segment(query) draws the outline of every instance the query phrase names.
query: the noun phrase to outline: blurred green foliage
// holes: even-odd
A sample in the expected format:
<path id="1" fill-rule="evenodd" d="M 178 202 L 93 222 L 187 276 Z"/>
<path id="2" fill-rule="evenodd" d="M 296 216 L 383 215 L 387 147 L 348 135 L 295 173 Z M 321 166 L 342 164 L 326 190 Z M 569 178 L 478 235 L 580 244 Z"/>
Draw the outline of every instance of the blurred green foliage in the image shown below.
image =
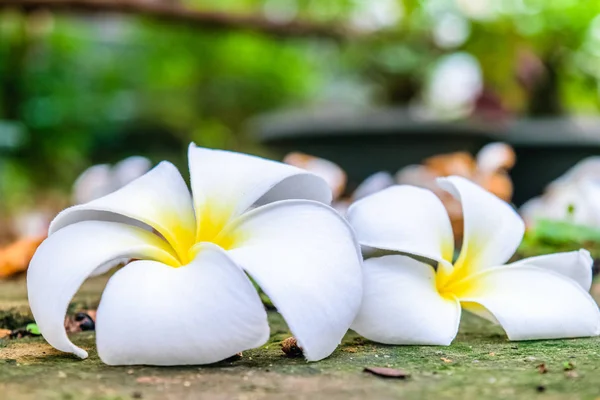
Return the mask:
<path id="1" fill-rule="evenodd" d="M 409 0 L 402 2 L 403 15 L 398 25 L 381 33 L 362 45 L 354 46 L 353 60 L 371 80 L 378 82 L 379 97 L 382 102 L 405 103 L 418 96 L 437 62 L 445 55 L 460 51 L 473 55 L 480 64 L 486 88 L 499 97 L 505 107 L 514 112 L 530 114 L 555 114 L 565 112 L 597 112 L 600 105 L 600 2 L 583 2 L 576 0 Z M 545 103 L 554 101 L 558 106 Z"/>
<path id="2" fill-rule="evenodd" d="M 584 248 L 590 251 L 594 259 L 600 259 L 600 229 L 592 227 L 574 224 L 568 221 L 556 221 L 541 219 L 536 222 L 535 226 L 527 230 L 517 253 L 521 257 L 528 257 L 559 252 L 575 251 Z"/>
<path id="3" fill-rule="evenodd" d="M 445 55 L 461 52 L 472 54 L 480 64 L 485 86 L 510 112 L 536 114 L 598 111 L 600 72 L 600 2 L 521 0 L 329 0 L 187 0 L 182 3 L 198 9 L 257 14 L 278 23 L 298 19 L 327 23 L 343 23 L 361 32 L 360 36 L 340 43 L 330 39 L 282 38 L 244 31 L 217 31 L 120 15 L 68 15 L 41 10 L 26 14 L 13 10 L 0 11 L 0 122 L 0 173 L 0 201 L 11 206 L 33 201 L 32 194 L 55 186 L 67 190 L 77 175 L 92 163 L 114 162 L 133 153 L 145 155 L 156 161 L 167 157 L 184 166 L 186 144 L 191 141 L 203 146 L 260 151 L 243 135 L 244 122 L 253 115 L 278 108 L 319 104 L 408 104 L 419 98 L 437 62 Z"/>
<path id="4" fill-rule="evenodd" d="M 7 130 L 14 131 L 14 123 L 0 124 L 0 151 L 5 155 L 0 173 L 3 195 L 10 193 L 12 201 L 20 204 L 34 188 L 62 185 L 65 189 L 84 168 L 95 162 L 114 162 L 134 152 L 157 160 L 167 157 L 184 162 L 186 144 L 193 141 L 206 147 L 237 148 L 245 145 L 244 138 L 236 133 L 248 116 L 280 106 L 304 101 L 319 83 L 321 73 L 314 58 L 307 58 L 305 54 L 320 52 L 311 42 L 281 42 L 275 39 L 250 33 L 210 33 L 191 28 L 116 17 L 105 19 L 54 16 L 44 13 L 26 16 L 15 13 L 0 13 L 0 119 L 19 123 L 27 129 L 20 131 L 20 142 L 2 147 Z"/>

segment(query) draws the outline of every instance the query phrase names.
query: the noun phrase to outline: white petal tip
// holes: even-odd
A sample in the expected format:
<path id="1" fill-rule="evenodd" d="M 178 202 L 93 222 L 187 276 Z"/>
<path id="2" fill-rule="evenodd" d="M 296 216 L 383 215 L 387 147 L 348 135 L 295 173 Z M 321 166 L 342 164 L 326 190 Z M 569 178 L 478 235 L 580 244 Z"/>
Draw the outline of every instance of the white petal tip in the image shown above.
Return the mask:
<path id="1" fill-rule="evenodd" d="M 588 250 L 584 249 L 581 249 L 578 251 L 581 258 L 585 260 L 586 263 L 590 264 L 590 267 L 593 263 L 593 259 L 590 252 Z"/>
<path id="2" fill-rule="evenodd" d="M 307 362 L 317 362 L 326 358 L 330 356 L 332 353 L 327 354 L 325 355 L 313 356 L 315 355 L 306 354 L 306 350 L 304 353 L 304 357 Z"/>
<path id="3" fill-rule="evenodd" d="M 308 362 L 317 362 L 327 357 L 316 358 L 313 358 L 305 357 L 305 360 Z"/>
<path id="4" fill-rule="evenodd" d="M 309 352 L 307 352 L 306 348 L 303 348 L 304 350 L 303 354 L 306 361 L 309 362 L 316 362 L 322 360 L 331 356 L 335 350 L 339 345 L 338 343 L 334 349 L 324 355 L 321 351 L 321 354 L 312 354 Z M 299 342 L 300 347 L 302 347 Z"/>
<path id="5" fill-rule="evenodd" d="M 73 352 L 76 356 L 82 359 L 84 359 L 88 358 L 88 353 L 84 350 L 77 347 L 74 347 Z"/>

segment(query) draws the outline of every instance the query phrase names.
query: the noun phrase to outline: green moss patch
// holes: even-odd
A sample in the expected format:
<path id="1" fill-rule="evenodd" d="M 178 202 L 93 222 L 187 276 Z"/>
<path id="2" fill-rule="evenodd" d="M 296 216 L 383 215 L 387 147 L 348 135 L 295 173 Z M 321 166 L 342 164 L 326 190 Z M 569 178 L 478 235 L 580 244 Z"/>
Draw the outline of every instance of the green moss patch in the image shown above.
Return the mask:
<path id="1" fill-rule="evenodd" d="M 566 399 L 595 398 L 600 396 L 600 387 L 597 382 L 600 365 L 600 338 L 592 338 L 523 342 L 509 342 L 500 328 L 468 314 L 464 316 L 458 337 L 450 347 L 426 346 L 387 346 L 369 342 L 351 331 L 332 356 L 318 363 L 308 363 L 302 358 L 288 358 L 281 350 L 280 342 L 291 335 L 279 314 L 269 311 L 272 334 L 268 343 L 261 348 L 244 352 L 242 359 L 224 361 L 214 365 L 164 368 L 143 366 L 129 367 L 110 367 L 102 364 L 95 351 L 94 333 L 86 332 L 73 335 L 74 343 L 90 351 L 90 357 L 84 360 L 56 351 L 39 338 L 28 338 L 16 340 L 0 340 L 0 392 L 8 399 L 20 400 L 29 399 L 195 399 L 290 399 L 313 398 L 349 399 L 379 398 L 486 399 L 522 398 L 527 399 Z M 362 372 L 366 366 L 401 368 L 412 375 L 405 380 L 387 379 Z"/>

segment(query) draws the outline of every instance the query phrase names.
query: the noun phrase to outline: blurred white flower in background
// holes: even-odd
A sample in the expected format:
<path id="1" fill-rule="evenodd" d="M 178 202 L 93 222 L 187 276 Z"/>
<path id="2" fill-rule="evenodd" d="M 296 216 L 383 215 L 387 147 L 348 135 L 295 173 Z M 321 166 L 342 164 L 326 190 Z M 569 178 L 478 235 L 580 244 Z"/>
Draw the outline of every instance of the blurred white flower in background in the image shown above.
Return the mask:
<path id="1" fill-rule="evenodd" d="M 519 210 L 527 225 L 532 226 L 537 219 L 545 219 L 571 222 L 576 224 L 594 227 L 600 227 L 600 157 L 590 157 L 579 162 L 563 175 L 549 184 L 542 196 L 536 197 L 523 204 Z"/>
<path id="2" fill-rule="evenodd" d="M 460 11 L 470 18 L 477 20 L 490 20 L 497 16 L 498 10 L 502 2 L 495 2 L 492 0 L 455 0 L 456 5 Z"/>
<path id="3" fill-rule="evenodd" d="M 9 220 L 9 232 L 12 242 L 0 250 L 0 278 L 7 277 L 26 270 L 34 253 L 41 242 L 47 237 L 50 223 L 58 211 L 66 205 L 63 196 L 57 197 L 47 194 L 31 208 L 24 208 L 14 213 Z M 73 186 L 72 201 L 76 204 L 85 203 L 116 191 L 144 174 L 150 170 L 151 163 L 148 159 L 138 156 L 133 156 L 123 160 L 112 167 L 106 164 L 94 165 L 83 172 L 77 179 Z"/>
<path id="4" fill-rule="evenodd" d="M 293 20 L 297 17 L 298 11 L 298 5 L 296 0 L 266 0 L 263 5 L 263 11 L 265 16 L 268 20 L 280 23 L 284 23 L 289 22 Z"/>
<path id="5" fill-rule="evenodd" d="M 12 219 L 12 229 L 16 237 L 20 238 L 37 237 L 42 237 L 46 236 L 49 225 L 54 216 L 51 210 L 42 208 L 41 208 L 18 212 Z"/>
<path id="6" fill-rule="evenodd" d="M 111 193 L 119 189 L 135 179 L 143 175 L 150 170 L 152 163 L 147 158 L 139 156 L 133 156 L 125 159 L 112 166 L 105 164 L 94 165 L 85 170 L 76 180 L 73 186 L 73 204 L 79 204 L 86 203 Z"/>
<path id="7" fill-rule="evenodd" d="M 389 173 L 385 171 L 381 171 L 367 177 L 354 191 L 352 197 L 353 201 L 360 199 L 380 191 L 389 187 L 395 184 L 395 180 L 393 176 Z"/>
<path id="8" fill-rule="evenodd" d="M 440 18 L 436 19 L 433 29 L 433 35 L 435 43 L 442 48 L 455 48 L 463 44 L 468 38 L 470 34 L 470 24 L 468 20 L 460 14 L 452 13 L 444 13 Z"/>
<path id="9" fill-rule="evenodd" d="M 356 6 L 351 19 L 352 25 L 362 30 L 368 31 L 372 31 L 396 25 L 402 20 L 404 13 L 403 3 L 393 0 L 372 0 L 370 1 L 356 1 Z"/>
<path id="10" fill-rule="evenodd" d="M 477 59 L 468 53 L 460 52 L 439 58 L 426 85 L 423 100 L 426 114 L 431 114 L 440 118 L 457 118 L 469 115 L 473 109 L 475 103 L 483 88 L 483 81 L 481 68 Z"/>
<path id="11" fill-rule="evenodd" d="M 112 166 L 105 164 L 94 165 L 85 170 L 76 180 L 72 189 L 72 198 L 73 204 L 82 204 L 114 192 L 149 171 L 152 165 L 147 158 L 139 156 L 133 156 L 123 160 Z M 40 237 L 45 237 L 50 223 L 57 211 L 54 204 L 43 204 L 31 209 L 24 209 L 16 213 L 11 219 L 12 230 L 17 238 Z"/>
<path id="12" fill-rule="evenodd" d="M 396 184 L 411 185 L 428 189 L 440 197 L 445 205 L 453 223 L 458 239 L 462 234 L 462 212 L 459 202 L 437 185 L 436 178 L 453 175 L 458 175 L 471 180 L 502 199 L 509 202 L 512 198 L 513 186 L 508 172 L 514 165 L 516 161 L 516 156 L 511 146 L 500 142 L 486 144 L 477 154 L 475 158 L 467 152 L 460 152 L 435 155 L 424 160 L 422 164 L 405 166 L 396 172 L 395 176 L 386 171 L 379 171 L 367 177 L 351 192 L 347 186 L 347 176 L 344 170 L 338 165 L 329 160 L 297 152 L 290 153 L 284 157 L 284 162 L 309 171 L 323 178 L 331 188 L 333 193 L 333 206 L 340 214 L 345 215 L 350 205 L 354 202 L 370 195 L 376 193 Z"/>

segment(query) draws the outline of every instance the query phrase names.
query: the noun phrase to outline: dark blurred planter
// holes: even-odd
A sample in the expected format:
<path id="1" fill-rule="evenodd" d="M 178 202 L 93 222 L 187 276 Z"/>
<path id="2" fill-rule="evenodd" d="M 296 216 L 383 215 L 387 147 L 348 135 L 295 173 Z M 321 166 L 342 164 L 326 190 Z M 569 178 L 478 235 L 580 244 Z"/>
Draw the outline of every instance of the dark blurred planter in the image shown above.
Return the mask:
<path id="1" fill-rule="evenodd" d="M 257 118 L 251 125 L 253 133 L 258 140 L 280 156 L 291 151 L 300 151 L 332 160 L 342 166 L 348 174 L 350 190 L 372 173 L 383 170 L 393 173 L 407 165 L 420 163 L 423 159 L 436 154 L 460 151 L 467 151 L 474 154 L 485 144 L 495 141 L 503 141 L 513 145 L 517 154 L 517 164 L 511 173 L 515 187 L 514 203 L 518 205 L 541 192 L 547 184 L 583 158 L 600 153 L 600 119 L 590 119 L 583 122 L 565 119 L 525 120 L 502 124 L 490 123 L 430 121 L 414 117 L 405 110 L 383 109 L 357 112 L 348 111 L 274 114 Z"/>
<path id="2" fill-rule="evenodd" d="M 516 121 L 510 124 L 498 140 L 504 140 L 515 148 L 517 156 L 517 163 L 511 174 L 515 188 L 514 202 L 519 205 L 534 196 L 539 195 L 547 184 L 561 175 L 579 161 L 587 157 L 600 155 L 600 118 L 590 117 L 586 118 L 556 118 L 534 119 Z"/>

